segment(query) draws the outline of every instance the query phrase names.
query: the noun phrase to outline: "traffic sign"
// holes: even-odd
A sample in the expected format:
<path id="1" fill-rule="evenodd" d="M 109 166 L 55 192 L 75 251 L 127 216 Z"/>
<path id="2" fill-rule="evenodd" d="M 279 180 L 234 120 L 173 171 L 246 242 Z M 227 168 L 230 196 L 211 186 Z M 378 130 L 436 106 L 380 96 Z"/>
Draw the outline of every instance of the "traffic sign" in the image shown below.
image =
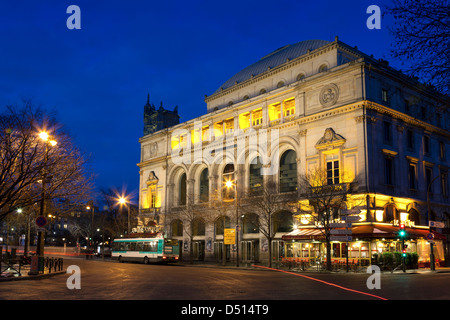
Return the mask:
<path id="1" fill-rule="evenodd" d="M 343 235 L 352 234 L 352 230 L 350 229 L 332 229 L 331 231 L 330 229 L 330 234 Z"/>
<path id="2" fill-rule="evenodd" d="M 38 216 L 35 221 L 37 227 L 41 227 L 41 228 L 45 226 L 47 223 L 47 219 L 43 216 Z"/>
<path id="3" fill-rule="evenodd" d="M 445 223 L 436 221 L 429 221 L 429 225 L 430 227 L 441 228 L 445 228 Z"/>
<path id="4" fill-rule="evenodd" d="M 432 233 L 428 233 L 427 236 L 428 241 L 429 240 L 433 240 L 434 238 L 434 234 Z"/>
<path id="5" fill-rule="evenodd" d="M 350 216 L 341 216 L 341 220 L 344 221 L 349 221 L 347 222 L 354 221 L 352 222 L 358 221 L 362 218 L 359 216 L 352 216 L 348 215 Z"/>
<path id="6" fill-rule="evenodd" d="M 333 241 L 349 242 L 352 241 L 352 236 L 330 236 L 330 240 Z"/>
<path id="7" fill-rule="evenodd" d="M 330 223 L 330 227 L 333 228 L 352 228 L 352 224 L 351 222 L 347 222 L 345 223 Z"/>

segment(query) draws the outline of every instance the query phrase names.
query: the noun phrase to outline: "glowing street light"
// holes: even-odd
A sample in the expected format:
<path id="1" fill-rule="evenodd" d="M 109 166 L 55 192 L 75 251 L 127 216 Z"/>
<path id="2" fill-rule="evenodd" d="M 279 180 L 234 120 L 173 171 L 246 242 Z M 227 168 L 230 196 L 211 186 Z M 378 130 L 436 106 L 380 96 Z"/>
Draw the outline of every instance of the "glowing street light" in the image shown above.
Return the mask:
<path id="1" fill-rule="evenodd" d="M 127 206 L 128 201 L 125 197 L 121 196 L 118 200 L 119 203 L 121 207 L 124 205 L 127 207 L 127 232 L 129 235 L 130 231 L 130 209 L 128 205 Z"/>

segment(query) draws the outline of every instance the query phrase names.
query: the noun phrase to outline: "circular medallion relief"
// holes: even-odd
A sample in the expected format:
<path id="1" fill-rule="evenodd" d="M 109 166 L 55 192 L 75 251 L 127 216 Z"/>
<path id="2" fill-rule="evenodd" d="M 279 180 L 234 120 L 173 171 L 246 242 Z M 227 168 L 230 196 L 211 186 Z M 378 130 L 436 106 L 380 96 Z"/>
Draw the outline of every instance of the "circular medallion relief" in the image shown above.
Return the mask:
<path id="1" fill-rule="evenodd" d="M 337 85 L 333 84 L 329 84 L 325 86 L 324 86 L 321 91 L 319 97 L 320 102 L 322 106 L 327 107 L 329 107 L 333 105 L 337 102 L 339 94 L 339 89 Z"/>

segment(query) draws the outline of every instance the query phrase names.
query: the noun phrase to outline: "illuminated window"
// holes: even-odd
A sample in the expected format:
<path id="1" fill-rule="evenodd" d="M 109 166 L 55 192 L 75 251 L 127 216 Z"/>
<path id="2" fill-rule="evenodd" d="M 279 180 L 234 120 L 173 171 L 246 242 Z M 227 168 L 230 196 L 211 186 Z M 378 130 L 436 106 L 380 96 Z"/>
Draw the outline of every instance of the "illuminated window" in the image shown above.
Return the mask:
<path id="1" fill-rule="evenodd" d="M 257 126 L 262 125 L 263 116 L 262 115 L 262 110 L 261 108 L 252 111 L 252 124 L 253 126 Z"/>
<path id="2" fill-rule="evenodd" d="M 199 142 L 201 141 L 200 138 L 201 136 L 200 129 L 193 129 L 195 130 L 191 130 L 191 141 L 193 145 L 194 145 Z"/>
<path id="3" fill-rule="evenodd" d="M 281 103 L 277 102 L 279 103 L 276 103 L 269 105 L 268 110 L 269 108 L 269 121 L 271 121 L 276 120 L 281 118 Z"/>
<path id="4" fill-rule="evenodd" d="M 293 115 L 295 115 L 295 99 L 289 99 L 283 101 L 283 109 L 284 115 L 285 117 Z"/>
<path id="5" fill-rule="evenodd" d="M 247 113 L 240 114 L 239 117 L 239 128 L 242 129 L 246 129 L 250 127 L 250 112 L 245 112 Z"/>
<path id="6" fill-rule="evenodd" d="M 205 126 L 202 128 L 202 132 L 201 135 L 202 141 L 209 141 L 209 133 L 210 129 L 209 131 L 209 126 Z"/>
<path id="7" fill-rule="evenodd" d="M 162 199 L 162 191 L 163 187 L 162 186 L 158 186 L 154 185 L 150 187 L 150 208 L 159 208 L 161 207 Z"/>
<path id="8" fill-rule="evenodd" d="M 223 123 L 221 120 L 220 122 L 214 123 L 213 128 L 214 135 L 215 137 L 219 137 L 223 135 Z"/>
<path id="9" fill-rule="evenodd" d="M 175 149 L 179 147 L 179 136 L 172 136 L 171 139 L 171 148 L 174 149 Z"/>
<path id="10" fill-rule="evenodd" d="M 231 133 L 233 132 L 234 128 L 234 119 L 232 118 L 228 119 L 227 119 L 224 121 L 225 131 L 226 134 Z"/>
<path id="11" fill-rule="evenodd" d="M 339 156 L 337 153 L 333 154 L 326 155 L 326 163 L 327 181 L 327 185 L 338 184 L 339 184 L 340 180 L 340 171 L 339 160 Z"/>
<path id="12" fill-rule="evenodd" d="M 182 148 L 186 147 L 187 145 L 187 134 L 183 135 L 181 135 L 180 138 L 179 147 Z"/>

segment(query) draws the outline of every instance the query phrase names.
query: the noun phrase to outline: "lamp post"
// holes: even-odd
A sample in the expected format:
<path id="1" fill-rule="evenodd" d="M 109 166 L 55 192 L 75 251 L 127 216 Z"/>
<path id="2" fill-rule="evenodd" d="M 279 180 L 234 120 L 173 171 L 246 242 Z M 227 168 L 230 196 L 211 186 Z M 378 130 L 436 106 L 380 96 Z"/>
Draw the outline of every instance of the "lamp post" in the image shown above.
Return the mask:
<path id="1" fill-rule="evenodd" d="M 47 181 L 47 168 L 49 147 L 53 147 L 57 144 L 56 140 L 50 138 L 50 136 L 47 132 L 43 131 L 39 133 L 39 138 L 44 142 L 45 148 L 43 168 L 42 177 L 41 183 L 42 183 L 41 193 L 40 210 L 40 216 L 45 216 L 45 200 L 46 196 L 45 191 L 45 185 Z M 43 259 L 44 257 L 45 235 L 45 231 L 38 231 L 38 238 L 37 242 L 36 255 L 40 258 L 38 259 Z"/>
<path id="2" fill-rule="evenodd" d="M 86 207 L 86 208 L 88 211 L 91 210 L 91 230 L 90 232 L 92 239 L 90 242 L 90 246 L 94 249 L 93 245 L 92 245 L 94 241 L 94 210 L 93 201 L 89 201 L 87 206 Z"/>
<path id="3" fill-rule="evenodd" d="M 438 178 L 445 175 L 443 174 L 445 173 L 440 173 L 440 174 L 432 179 L 429 183 L 427 189 L 427 208 L 428 210 L 427 215 L 429 227 L 429 231 L 431 235 L 432 232 L 432 228 L 430 222 L 431 207 L 430 196 L 430 190 L 433 182 Z M 431 271 L 435 271 L 435 264 L 433 248 L 433 241 L 429 239 L 430 245 L 430 269 Z"/>
<path id="4" fill-rule="evenodd" d="M 235 193 L 235 202 L 236 222 L 236 232 L 235 230 L 236 238 L 236 266 L 239 267 L 239 234 L 240 230 L 239 223 L 239 202 L 240 200 L 238 192 L 237 183 L 237 172 L 236 174 L 235 181 L 234 185 L 231 180 L 226 181 L 226 187 L 229 188 L 234 187 Z"/>
<path id="5" fill-rule="evenodd" d="M 124 197 L 120 197 L 118 200 L 121 207 L 122 209 L 122 205 L 128 206 L 127 207 L 127 234 L 130 234 L 130 210 L 128 205 L 127 205 L 128 201 Z"/>

